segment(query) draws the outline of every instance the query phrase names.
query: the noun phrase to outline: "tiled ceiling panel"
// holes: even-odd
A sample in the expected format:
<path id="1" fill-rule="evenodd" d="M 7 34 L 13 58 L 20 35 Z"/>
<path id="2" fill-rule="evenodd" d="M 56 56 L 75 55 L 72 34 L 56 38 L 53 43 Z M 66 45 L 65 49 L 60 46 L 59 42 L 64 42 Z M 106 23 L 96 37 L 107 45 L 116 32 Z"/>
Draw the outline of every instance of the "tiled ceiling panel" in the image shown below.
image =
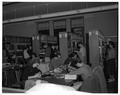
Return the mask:
<path id="1" fill-rule="evenodd" d="M 86 2 L 81 2 L 83 3 L 77 2 L 73 2 L 72 4 L 72 8 L 73 10 L 77 9 L 81 9 L 86 8 Z"/>
<path id="2" fill-rule="evenodd" d="M 8 3 L 8 4 L 3 6 L 3 10 L 5 13 L 4 15 L 3 13 L 4 20 L 17 18 L 30 16 L 43 14 L 52 13 L 66 11 L 80 9 L 88 8 L 93 7 L 102 6 L 114 4 L 117 4 L 117 2 L 27 2 L 29 3 L 25 2 L 16 2 L 18 3 L 11 2 L 13 3 Z"/>
<path id="3" fill-rule="evenodd" d="M 6 18 L 6 12 L 5 14 L 4 10 L 2 14 L 4 15 L 2 15 L 2 19 L 5 20 Z"/>
<path id="4" fill-rule="evenodd" d="M 34 7 L 34 8 L 35 13 L 34 11 L 35 15 L 44 14 L 48 13 L 47 12 L 47 5 L 43 4 L 44 5 L 38 5 Z"/>
<path id="5" fill-rule="evenodd" d="M 72 6 L 68 3 L 64 3 L 66 2 L 63 3 L 63 2 L 60 3 L 53 4 L 55 3 L 51 4 L 49 4 L 48 7 L 48 12 L 51 13 L 55 12 L 66 11 L 70 10 L 70 6 Z"/>
<path id="6" fill-rule="evenodd" d="M 92 7 L 102 6 L 114 4 L 115 3 L 109 2 L 88 2 L 86 3 L 87 5 L 86 6 L 87 8 Z"/>
<path id="7" fill-rule="evenodd" d="M 32 16 L 33 14 L 33 6 L 29 6 L 31 7 L 23 7 L 19 9 L 16 9 L 16 16 L 17 18 L 22 17 Z"/>
<path id="8" fill-rule="evenodd" d="M 4 13 L 6 14 L 5 19 L 11 19 L 15 18 L 15 11 L 13 10 L 9 10 L 11 11 Z"/>

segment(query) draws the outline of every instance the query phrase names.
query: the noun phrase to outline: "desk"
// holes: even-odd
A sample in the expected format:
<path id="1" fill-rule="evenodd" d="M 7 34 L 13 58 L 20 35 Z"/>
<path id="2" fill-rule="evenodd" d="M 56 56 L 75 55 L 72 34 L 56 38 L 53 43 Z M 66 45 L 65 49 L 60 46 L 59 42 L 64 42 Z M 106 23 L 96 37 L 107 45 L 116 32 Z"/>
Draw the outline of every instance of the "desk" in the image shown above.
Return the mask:
<path id="1" fill-rule="evenodd" d="M 36 80 L 42 80 L 48 82 L 48 83 L 52 83 L 52 84 L 64 85 L 64 86 L 72 86 L 74 82 L 74 81 L 70 80 L 70 81 L 67 81 L 65 79 L 58 76 L 61 76 L 61 75 L 57 75 L 57 78 L 56 75 L 48 75 L 48 76 L 44 76 L 44 77 L 43 76 L 41 78 L 32 78 L 32 79 L 30 79 L 25 82 L 25 89 L 29 89 L 35 85 L 35 82 Z M 63 74 L 62 74 L 63 75 Z"/>
<path id="2" fill-rule="evenodd" d="M 26 91 L 27 90 L 15 89 L 11 88 L 7 88 L 3 87 L 2 89 L 2 93 L 25 93 Z"/>
<path id="3" fill-rule="evenodd" d="M 58 79 L 60 78 L 50 77 L 48 78 L 43 78 L 42 80 L 46 81 L 50 83 L 56 84 L 63 85 L 71 86 L 73 82 L 74 81 L 68 82 L 66 82 L 65 79 L 60 79 L 62 78 Z"/>

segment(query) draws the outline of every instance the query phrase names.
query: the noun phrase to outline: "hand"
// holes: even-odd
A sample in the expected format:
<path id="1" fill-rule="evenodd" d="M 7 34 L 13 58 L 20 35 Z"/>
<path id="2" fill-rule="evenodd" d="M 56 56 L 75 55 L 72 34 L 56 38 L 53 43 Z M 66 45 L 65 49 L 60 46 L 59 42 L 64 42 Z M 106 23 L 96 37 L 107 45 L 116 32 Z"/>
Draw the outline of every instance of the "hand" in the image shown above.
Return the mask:
<path id="1" fill-rule="evenodd" d="M 76 70 L 76 69 L 70 66 L 69 65 L 69 69 L 67 70 L 72 71 Z"/>
<path id="2" fill-rule="evenodd" d="M 38 73 L 33 76 L 29 76 L 28 79 L 36 78 L 40 78 L 42 76 L 40 75 L 42 74 Z"/>
<path id="3" fill-rule="evenodd" d="M 41 77 L 41 73 L 40 72 L 36 74 L 33 76 L 39 78 Z"/>
<path id="4" fill-rule="evenodd" d="M 40 65 L 38 63 L 34 63 L 33 66 L 33 68 L 38 67 Z"/>
<path id="5" fill-rule="evenodd" d="M 82 85 L 82 82 L 77 82 L 73 84 L 73 89 L 74 87 L 77 91 Z"/>
<path id="6" fill-rule="evenodd" d="M 44 75 L 50 74 L 50 72 L 45 72 Z"/>

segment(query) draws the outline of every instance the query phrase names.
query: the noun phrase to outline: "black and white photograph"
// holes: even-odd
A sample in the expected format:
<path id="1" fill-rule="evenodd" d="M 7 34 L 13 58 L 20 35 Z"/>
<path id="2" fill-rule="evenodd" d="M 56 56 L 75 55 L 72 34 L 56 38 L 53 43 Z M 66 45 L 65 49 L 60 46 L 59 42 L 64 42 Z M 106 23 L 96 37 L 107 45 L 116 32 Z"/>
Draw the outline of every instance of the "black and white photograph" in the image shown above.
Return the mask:
<path id="1" fill-rule="evenodd" d="M 118 94 L 118 57 L 118 26 L 119 6 L 119 2 L 97 2 L 97 0 L 93 2 L 88 1 L 88 2 L 81 1 L 77 2 L 72 1 L 62 2 L 48 1 L 50 2 L 43 2 L 37 1 L 38 2 L 15 1 L 2 1 L 2 36 L 2 53 L 2 71 L 1 79 L 2 85 L 2 93 L 23 93 L 28 94 L 33 93 L 37 93 L 40 95 L 61 95 L 68 95 L 64 93 L 76 92 L 80 95 L 81 92 L 85 93 L 106 94 Z M 71 95 L 75 95 L 77 94 L 68 94 Z"/>

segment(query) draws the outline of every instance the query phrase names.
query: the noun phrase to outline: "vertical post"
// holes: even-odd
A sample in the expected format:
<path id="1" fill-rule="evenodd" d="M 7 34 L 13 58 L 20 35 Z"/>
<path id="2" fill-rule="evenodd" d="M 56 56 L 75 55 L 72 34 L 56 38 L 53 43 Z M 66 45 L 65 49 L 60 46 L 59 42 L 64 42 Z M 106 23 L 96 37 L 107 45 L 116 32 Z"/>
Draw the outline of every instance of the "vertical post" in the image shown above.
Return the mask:
<path id="1" fill-rule="evenodd" d="M 66 19 L 66 32 L 71 32 L 71 23 L 70 19 Z"/>
<path id="2" fill-rule="evenodd" d="M 68 42 L 69 44 L 68 40 L 68 36 L 71 31 L 71 28 L 70 19 L 66 19 L 66 32 L 61 32 L 59 33 L 59 37 L 60 51 L 61 55 L 63 60 L 64 60 L 68 57 L 69 51 Z"/>
<path id="3" fill-rule="evenodd" d="M 67 51 L 69 51 L 68 55 L 70 53 L 72 49 L 71 44 L 72 46 L 71 37 L 71 33 L 70 35 L 71 31 L 71 19 L 66 19 L 66 31 L 68 36 L 67 37 L 67 43 L 69 46 L 68 45 Z"/>
<path id="4" fill-rule="evenodd" d="M 86 41 L 86 32 L 87 34 L 86 25 L 86 20 L 85 22 L 86 18 L 85 17 L 81 18 L 83 19 L 83 25 L 84 29 L 83 36 L 84 34 L 83 39 L 83 40 L 85 47 L 87 42 Z"/>
<path id="5" fill-rule="evenodd" d="M 33 44 L 33 52 L 34 52 L 38 55 L 39 55 L 40 49 L 40 40 L 38 30 L 38 26 L 35 22 L 35 30 L 32 38 Z"/>
<path id="6" fill-rule="evenodd" d="M 53 21 L 49 21 L 49 30 L 50 36 L 54 36 L 54 26 Z"/>
<path id="7" fill-rule="evenodd" d="M 32 44 L 33 52 L 36 52 L 36 47 L 35 38 L 35 34 L 33 34 L 32 37 Z"/>
<path id="8" fill-rule="evenodd" d="M 61 32 L 59 33 L 59 37 L 60 51 L 63 61 L 64 60 L 68 57 L 68 43 L 67 45 L 68 41 L 67 36 L 68 36 L 66 32 Z"/>

